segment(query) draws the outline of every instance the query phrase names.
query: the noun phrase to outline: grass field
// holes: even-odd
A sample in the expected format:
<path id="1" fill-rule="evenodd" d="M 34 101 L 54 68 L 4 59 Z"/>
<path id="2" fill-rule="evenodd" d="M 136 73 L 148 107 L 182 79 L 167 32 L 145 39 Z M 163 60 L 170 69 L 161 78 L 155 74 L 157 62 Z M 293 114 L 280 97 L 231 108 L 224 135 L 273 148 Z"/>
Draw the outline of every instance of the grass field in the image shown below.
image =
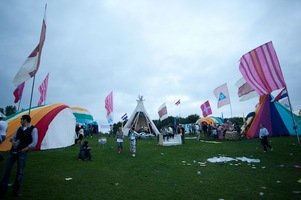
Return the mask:
<path id="1" fill-rule="evenodd" d="M 193 139 L 187 139 L 185 145 L 165 147 L 157 145 L 157 140 L 138 140 L 136 157 L 130 157 L 129 142 L 126 138 L 124 144 L 124 150 L 121 154 L 117 154 L 117 146 L 113 137 L 107 137 L 107 144 L 101 146 L 98 142 L 99 135 L 92 138 L 87 138 L 92 149 L 92 161 L 79 161 L 77 157 L 79 149 L 78 145 L 62 149 L 30 152 L 27 163 L 22 188 L 22 199 L 32 200 L 36 199 L 51 200 L 55 199 L 59 200 L 64 199 L 68 200 L 79 199 L 118 199 L 122 200 L 131 199 L 208 199 L 213 200 L 252 199 L 301 199 L 301 184 L 297 181 L 301 179 L 301 169 L 295 168 L 294 165 L 301 165 L 301 146 L 297 145 L 297 137 L 285 137 L 269 138 L 270 144 L 275 148 L 273 152 L 264 153 L 258 139 L 238 141 L 223 141 L 219 143 L 211 143 L 207 140 L 197 141 Z M 224 163 L 210 163 L 206 159 L 220 156 L 235 157 L 245 157 L 255 159 L 260 159 L 260 163 L 250 163 L 238 161 L 233 161 Z M 6 198 L 11 199 L 12 188 L 10 187 Z M 206 162 L 206 166 L 200 166 L 197 162 Z M 0 162 L 0 171 L 4 166 L 4 162 Z M 15 169 L 11 177 L 11 183 L 14 179 Z M 6 158 L 8 152 L 0 152 Z"/>

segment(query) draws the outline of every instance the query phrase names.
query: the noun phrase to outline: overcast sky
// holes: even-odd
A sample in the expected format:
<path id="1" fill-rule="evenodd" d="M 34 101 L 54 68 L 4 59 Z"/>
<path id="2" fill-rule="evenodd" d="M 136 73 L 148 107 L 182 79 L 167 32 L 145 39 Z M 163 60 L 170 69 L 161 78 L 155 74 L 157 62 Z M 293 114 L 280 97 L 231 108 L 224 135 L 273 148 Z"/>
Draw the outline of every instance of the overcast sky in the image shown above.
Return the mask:
<path id="1" fill-rule="evenodd" d="M 1 61 L 0 88 L 0 107 L 4 108 L 8 105 L 15 105 L 13 93 L 15 87 L 12 82 L 20 67 L 38 43 L 40 34 L 45 5 L 47 2 L 47 29 L 40 68 L 36 75 L 32 105 L 36 106 L 40 97 L 38 87 L 50 72 L 46 104 L 63 103 L 71 107 L 76 106 L 85 108 L 90 111 L 96 121 L 107 125 L 104 98 L 113 90 L 114 96 L 114 122 L 118 122 L 123 114 L 131 115 L 137 104 L 138 95 L 143 95 L 146 109 L 152 119 L 158 119 L 158 108 L 165 102 L 167 106 L 168 115 L 186 117 L 191 114 L 201 115 L 200 105 L 209 99 L 213 112 L 213 116 L 220 117 L 222 112 L 224 117 L 239 116 L 254 111 L 258 98 L 239 103 L 235 82 L 242 77 L 239 68 L 239 60 L 243 54 L 271 40 L 278 56 L 293 108 L 296 114 L 301 108 L 300 76 L 301 56 L 301 0 L 271 0 L 210 0 L 206 1 L 198 0 L 60 0 L 53 1 L 35 0 L 11 0 L 9 1 L 0 1 L 0 57 Z M 231 104 L 217 109 L 217 101 L 212 90 L 227 82 Z M 33 81 L 31 79 L 26 82 L 20 108 L 28 108 L 30 103 L 30 94 Z M 182 100 L 180 106 L 174 106 L 178 99 Z"/>

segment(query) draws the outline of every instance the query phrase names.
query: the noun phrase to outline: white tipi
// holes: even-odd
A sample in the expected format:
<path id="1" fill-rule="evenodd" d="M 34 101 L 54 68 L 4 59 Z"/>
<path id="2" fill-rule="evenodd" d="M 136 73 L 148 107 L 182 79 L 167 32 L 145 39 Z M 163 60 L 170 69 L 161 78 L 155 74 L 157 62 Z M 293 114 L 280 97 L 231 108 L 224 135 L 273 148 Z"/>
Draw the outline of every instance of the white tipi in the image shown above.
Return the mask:
<path id="1" fill-rule="evenodd" d="M 143 127 L 145 131 L 155 135 L 159 135 L 160 133 L 157 128 L 153 122 L 150 118 L 144 106 L 143 101 L 144 101 L 143 96 L 138 95 L 137 105 L 134 111 L 124 126 L 123 131 L 126 136 L 129 134 L 129 131 L 131 127 L 134 127 L 135 130 L 139 129 L 142 127 Z"/>

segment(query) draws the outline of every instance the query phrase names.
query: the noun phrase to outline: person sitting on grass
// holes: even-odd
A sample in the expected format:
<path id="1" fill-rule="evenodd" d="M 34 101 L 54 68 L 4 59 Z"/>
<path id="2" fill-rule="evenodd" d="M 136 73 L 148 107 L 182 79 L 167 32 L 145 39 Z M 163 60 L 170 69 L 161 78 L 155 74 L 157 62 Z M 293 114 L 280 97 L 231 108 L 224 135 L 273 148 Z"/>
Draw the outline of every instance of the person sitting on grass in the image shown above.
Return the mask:
<path id="1" fill-rule="evenodd" d="M 84 144 L 80 146 L 79 159 L 80 160 L 91 160 L 92 156 L 91 155 L 91 149 L 88 144 L 88 141 L 86 141 L 83 143 Z"/>

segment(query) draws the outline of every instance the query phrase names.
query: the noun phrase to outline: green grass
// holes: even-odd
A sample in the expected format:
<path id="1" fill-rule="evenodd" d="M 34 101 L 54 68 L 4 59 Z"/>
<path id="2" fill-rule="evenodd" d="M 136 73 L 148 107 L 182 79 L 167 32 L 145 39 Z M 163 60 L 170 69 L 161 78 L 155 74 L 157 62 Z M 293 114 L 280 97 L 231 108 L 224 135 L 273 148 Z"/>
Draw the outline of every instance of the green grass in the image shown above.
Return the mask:
<path id="1" fill-rule="evenodd" d="M 102 146 L 98 144 L 98 135 L 92 138 L 84 138 L 89 141 L 92 151 L 92 161 L 79 161 L 77 157 L 79 149 L 78 145 L 62 149 L 30 152 L 27 162 L 22 188 L 22 199 L 44 199 L 70 200 L 77 199 L 118 199 L 122 200 L 129 199 L 223 199 L 242 199 L 246 200 L 261 199 L 301 199 L 301 194 L 294 194 L 293 191 L 301 191 L 301 184 L 297 182 L 301 177 L 301 169 L 294 168 L 293 165 L 301 165 L 301 146 L 297 145 L 297 137 L 284 137 L 270 138 L 271 144 L 274 148 L 273 152 L 264 153 L 258 139 L 239 141 L 225 141 L 216 144 L 188 139 L 184 145 L 167 147 L 157 145 L 156 139 L 150 140 L 138 140 L 136 158 L 130 157 L 129 142 L 126 138 L 124 144 L 124 150 L 121 154 L 117 154 L 117 145 L 112 137 L 107 137 L 107 144 Z M 222 155 L 234 158 L 244 156 L 248 158 L 260 159 L 260 163 L 253 163 L 241 162 L 240 166 L 235 165 L 238 161 L 223 163 L 211 163 L 207 162 L 205 167 L 200 167 L 197 162 L 205 162 L 208 158 L 217 157 Z M 6 198 L 11 199 L 12 188 L 10 187 Z M 0 162 L 0 171 L 4 166 L 4 162 Z M 15 169 L 11 177 L 11 183 L 14 179 Z M 6 158 L 8 152 L 0 152 Z M 73 178 L 67 182 L 66 178 Z M 260 192 L 264 193 L 261 197 Z M 199 170 L 201 174 L 197 174 Z"/>

